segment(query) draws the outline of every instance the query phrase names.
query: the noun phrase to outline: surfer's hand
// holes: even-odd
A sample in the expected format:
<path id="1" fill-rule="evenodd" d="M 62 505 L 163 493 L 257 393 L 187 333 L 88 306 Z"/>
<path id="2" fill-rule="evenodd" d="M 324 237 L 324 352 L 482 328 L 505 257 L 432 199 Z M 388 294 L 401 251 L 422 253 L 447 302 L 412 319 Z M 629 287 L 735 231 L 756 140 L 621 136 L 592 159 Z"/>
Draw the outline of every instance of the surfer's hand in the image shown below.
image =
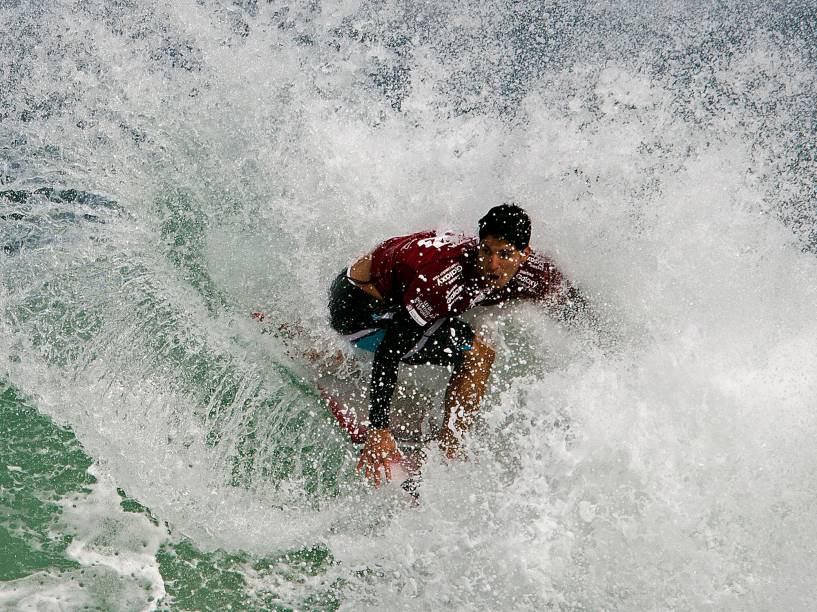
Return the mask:
<path id="1" fill-rule="evenodd" d="M 265 314 L 261 312 L 254 312 L 251 314 L 251 318 L 260 322 L 264 322 Z"/>
<path id="2" fill-rule="evenodd" d="M 357 465 L 357 472 L 363 469 L 365 478 L 373 481 L 375 487 L 379 487 L 381 483 L 380 469 L 384 472 L 386 480 L 392 480 L 391 464 L 402 460 L 402 455 L 396 444 L 394 437 L 388 429 L 376 429 L 369 429 L 365 443 L 360 455 L 360 459 Z"/>
<path id="3" fill-rule="evenodd" d="M 453 431 L 447 427 L 443 427 L 438 434 L 438 446 L 448 460 L 459 459 L 464 461 L 465 457 L 461 448 L 461 438 Z"/>

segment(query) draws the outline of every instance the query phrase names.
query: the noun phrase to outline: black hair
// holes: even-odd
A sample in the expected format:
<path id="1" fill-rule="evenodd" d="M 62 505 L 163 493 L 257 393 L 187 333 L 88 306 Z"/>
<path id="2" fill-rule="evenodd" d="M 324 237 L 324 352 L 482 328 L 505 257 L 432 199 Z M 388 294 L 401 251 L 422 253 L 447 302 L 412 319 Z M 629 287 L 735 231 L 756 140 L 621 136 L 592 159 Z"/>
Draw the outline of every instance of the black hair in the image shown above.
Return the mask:
<path id="1" fill-rule="evenodd" d="M 531 221 L 525 210 L 515 204 L 504 203 L 490 209 L 486 215 L 479 220 L 479 239 L 489 236 L 505 239 L 520 251 L 524 250 L 529 244 L 531 232 Z"/>

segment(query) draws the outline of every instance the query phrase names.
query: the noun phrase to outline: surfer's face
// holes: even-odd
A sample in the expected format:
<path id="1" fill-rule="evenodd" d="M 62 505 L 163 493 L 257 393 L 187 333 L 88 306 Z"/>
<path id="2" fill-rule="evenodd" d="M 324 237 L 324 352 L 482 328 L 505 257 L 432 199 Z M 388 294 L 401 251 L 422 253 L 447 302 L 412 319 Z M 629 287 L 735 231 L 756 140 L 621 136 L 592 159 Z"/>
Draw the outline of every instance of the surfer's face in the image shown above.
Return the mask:
<path id="1" fill-rule="evenodd" d="M 530 252 L 530 247 L 526 247 L 523 251 L 519 251 L 511 243 L 504 239 L 486 235 L 478 244 L 476 268 L 480 281 L 488 288 L 493 290 L 504 287 L 513 277 L 527 259 Z"/>

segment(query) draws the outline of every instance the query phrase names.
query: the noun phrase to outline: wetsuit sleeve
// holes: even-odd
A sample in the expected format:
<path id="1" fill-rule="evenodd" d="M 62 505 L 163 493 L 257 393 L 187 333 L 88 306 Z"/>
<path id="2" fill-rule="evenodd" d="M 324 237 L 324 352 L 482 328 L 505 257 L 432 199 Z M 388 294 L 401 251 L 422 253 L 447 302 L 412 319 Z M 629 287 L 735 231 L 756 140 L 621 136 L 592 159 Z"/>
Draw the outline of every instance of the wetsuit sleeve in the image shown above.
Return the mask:
<path id="1" fill-rule="evenodd" d="M 418 343 L 424 332 L 424 328 L 418 325 L 410 319 L 405 311 L 401 310 L 394 321 L 387 329 L 384 337 L 374 354 L 370 390 L 370 409 L 369 420 L 372 427 L 377 428 L 389 428 L 389 419 L 390 405 L 396 384 L 400 360 L 411 348 Z"/>

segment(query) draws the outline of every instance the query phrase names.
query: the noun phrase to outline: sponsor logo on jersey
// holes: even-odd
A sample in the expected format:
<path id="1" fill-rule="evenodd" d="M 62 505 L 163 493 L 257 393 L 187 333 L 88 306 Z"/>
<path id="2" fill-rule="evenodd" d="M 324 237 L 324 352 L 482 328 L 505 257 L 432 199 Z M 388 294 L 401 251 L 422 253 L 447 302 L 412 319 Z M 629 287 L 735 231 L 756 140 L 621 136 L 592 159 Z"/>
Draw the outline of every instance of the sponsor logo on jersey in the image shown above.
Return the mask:
<path id="1" fill-rule="evenodd" d="M 418 325 L 423 326 L 427 325 L 427 321 L 420 316 L 415 309 L 415 308 L 410 305 L 407 306 L 407 311 L 411 317 Z"/>
<path id="2" fill-rule="evenodd" d="M 426 321 L 431 320 L 433 317 L 434 311 L 432 305 L 423 299 L 417 298 L 411 300 L 409 307 L 409 314 L 413 310 Z"/>
<path id="3" fill-rule="evenodd" d="M 467 235 L 460 233 L 456 233 L 448 231 L 430 237 L 419 239 L 416 244 L 421 247 L 441 249 L 444 246 L 457 246 L 466 242 L 471 239 Z"/>
<path id="4" fill-rule="evenodd" d="M 460 278 L 464 267 L 459 263 L 454 263 L 435 276 L 433 279 L 439 286 L 451 283 L 456 279 Z"/>
<path id="5" fill-rule="evenodd" d="M 531 253 L 528 259 L 525 263 L 525 268 L 530 268 L 537 271 L 542 271 L 549 270 L 551 266 L 542 256 L 536 253 Z"/>
<path id="6" fill-rule="evenodd" d="M 488 293 L 482 290 L 478 290 L 472 295 L 470 304 L 469 308 L 472 306 L 477 304 L 482 301 L 487 297 Z"/>
<path id="7" fill-rule="evenodd" d="M 458 298 L 462 292 L 464 288 L 463 284 L 458 284 L 451 287 L 446 293 L 446 301 L 449 309 L 451 309 L 453 304 Z"/>
<path id="8" fill-rule="evenodd" d="M 538 288 L 539 282 L 531 274 L 526 272 L 520 271 L 515 277 L 516 282 L 522 289 L 533 292 Z"/>

